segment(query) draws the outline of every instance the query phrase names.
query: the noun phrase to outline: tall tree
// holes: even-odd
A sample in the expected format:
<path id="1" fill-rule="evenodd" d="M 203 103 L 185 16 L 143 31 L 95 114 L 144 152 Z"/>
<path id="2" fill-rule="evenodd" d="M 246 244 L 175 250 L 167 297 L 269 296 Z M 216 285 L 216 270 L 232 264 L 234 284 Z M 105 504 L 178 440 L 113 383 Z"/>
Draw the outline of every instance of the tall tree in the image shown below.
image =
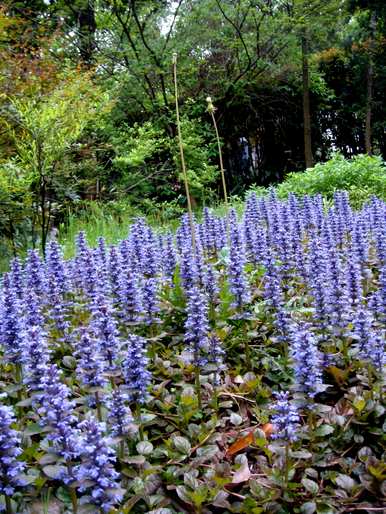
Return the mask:
<path id="1" fill-rule="evenodd" d="M 366 52 L 366 85 L 365 128 L 365 145 L 366 153 L 373 154 L 373 143 L 372 139 L 373 127 L 374 90 L 375 64 L 376 54 L 380 52 L 384 46 L 384 38 L 386 34 L 385 28 L 386 6 L 384 0 L 349 0 L 349 6 L 351 11 L 357 19 L 361 28 L 360 38 L 358 42 Z"/>
<path id="2" fill-rule="evenodd" d="M 303 113 L 304 135 L 304 151 L 306 168 L 312 167 L 314 163 L 312 148 L 311 116 L 310 105 L 310 89 L 309 66 L 309 49 L 308 34 L 305 28 L 301 36 L 302 60 L 302 80 L 303 102 Z"/>

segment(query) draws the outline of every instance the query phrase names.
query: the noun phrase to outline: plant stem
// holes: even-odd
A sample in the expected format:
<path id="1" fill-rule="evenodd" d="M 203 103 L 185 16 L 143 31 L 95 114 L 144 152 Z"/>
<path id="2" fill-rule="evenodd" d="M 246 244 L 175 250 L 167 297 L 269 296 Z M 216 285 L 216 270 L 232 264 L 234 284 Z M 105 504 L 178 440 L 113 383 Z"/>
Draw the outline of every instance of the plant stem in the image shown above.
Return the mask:
<path id="1" fill-rule="evenodd" d="M 226 183 L 225 176 L 225 172 L 223 163 L 223 159 L 220 139 L 216 120 L 214 114 L 215 108 L 210 97 L 207 98 L 208 106 L 208 110 L 212 118 L 213 124 L 215 130 L 218 149 L 219 155 L 220 169 L 222 181 L 224 200 L 227 213 L 228 211 L 228 199 Z"/>
<path id="2" fill-rule="evenodd" d="M 177 123 L 178 141 L 180 153 L 181 165 L 183 175 L 188 207 L 189 219 L 191 231 L 192 245 L 193 251 L 195 254 L 195 231 L 193 219 L 193 214 L 190 193 L 187 173 L 182 140 L 181 127 L 179 112 L 178 97 L 177 74 L 177 53 L 173 53 L 173 72 L 174 78 L 175 100 L 176 119 Z"/>
<path id="3" fill-rule="evenodd" d="M 252 368 L 251 355 L 250 348 L 248 340 L 245 340 L 244 344 L 245 352 L 245 356 L 247 368 L 249 370 L 253 369 Z"/>
<path id="4" fill-rule="evenodd" d="M 245 356 L 246 366 L 249 371 L 253 370 L 251 355 L 251 353 L 248 338 L 248 327 L 246 322 L 244 322 L 243 330 L 244 336 L 244 342 Z M 240 322 L 243 323 L 243 321 Z"/>
<path id="5" fill-rule="evenodd" d="M 289 467 L 289 444 L 287 443 L 285 447 L 285 461 L 284 465 L 285 469 L 284 468 L 285 474 L 285 480 L 284 484 L 286 490 L 288 486 Z"/>
<path id="6" fill-rule="evenodd" d="M 201 390 L 200 375 L 200 370 L 198 366 L 196 366 L 195 369 L 195 385 L 196 393 L 198 401 L 198 408 L 201 412 L 202 406 Z"/>
<path id="7" fill-rule="evenodd" d="M 73 514 L 77 514 L 78 510 L 78 506 L 77 499 L 76 491 L 73 487 L 69 487 L 69 491 L 71 499 L 72 506 L 72 510 Z"/>
<path id="8" fill-rule="evenodd" d="M 217 415 L 218 409 L 218 390 L 216 385 L 215 386 L 214 384 L 213 393 L 213 407 Z M 216 384 L 218 379 L 218 375 L 216 372 L 215 375 L 214 380 L 215 384 Z"/>
<path id="9" fill-rule="evenodd" d="M 118 455 L 119 460 L 122 460 L 124 458 L 124 454 L 125 442 L 123 439 L 119 444 Z"/>
<path id="10" fill-rule="evenodd" d="M 22 368 L 20 363 L 16 363 L 18 364 L 15 364 L 15 375 L 16 383 L 20 386 L 22 386 Z M 17 391 L 17 395 L 18 401 L 22 401 L 22 393 L 21 389 L 18 389 Z"/>
<path id="11" fill-rule="evenodd" d="M 6 514 L 11 514 L 13 513 L 12 509 L 12 505 L 11 500 L 9 496 L 5 495 L 6 510 Z"/>
<path id="12" fill-rule="evenodd" d="M 143 428 L 141 422 L 141 409 L 139 403 L 137 403 L 136 406 L 136 415 L 138 427 L 139 435 L 141 441 L 145 440 L 144 439 L 144 437 Z"/>
<path id="13" fill-rule="evenodd" d="M 97 418 L 99 422 L 102 422 L 102 418 L 101 405 L 99 396 L 99 392 L 97 390 L 95 393 L 96 406 L 97 414 Z"/>
<path id="14" fill-rule="evenodd" d="M 367 368 L 368 376 L 368 383 L 370 395 L 371 400 L 374 400 L 373 382 L 372 377 L 372 371 L 370 363 Z M 381 389 L 382 391 L 382 388 Z"/>

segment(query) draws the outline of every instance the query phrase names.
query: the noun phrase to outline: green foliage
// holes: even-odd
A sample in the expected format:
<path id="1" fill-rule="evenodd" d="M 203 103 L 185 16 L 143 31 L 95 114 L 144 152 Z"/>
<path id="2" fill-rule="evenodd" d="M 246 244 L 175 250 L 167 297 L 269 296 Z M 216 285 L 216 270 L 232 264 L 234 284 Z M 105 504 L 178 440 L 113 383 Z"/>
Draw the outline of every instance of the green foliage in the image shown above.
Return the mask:
<path id="1" fill-rule="evenodd" d="M 283 183 L 279 184 L 276 189 L 279 197 L 285 198 L 290 193 L 294 193 L 299 195 L 308 194 L 312 195 L 321 193 L 326 199 L 331 199 L 335 191 L 342 190 L 348 190 L 353 207 L 359 207 L 373 195 L 375 195 L 382 199 L 386 199 L 386 169 L 385 164 L 380 157 L 374 156 L 361 155 L 355 156 L 350 159 L 346 159 L 340 154 L 335 154 L 328 162 L 316 164 L 314 168 L 308 169 L 303 172 L 294 172 L 289 174 L 286 178 Z"/>
<path id="2" fill-rule="evenodd" d="M 75 173 L 69 157 L 73 146 L 90 121 L 94 119 L 101 107 L 107 106 L 108 100 L 97 87 L 93 86 L 89 76 L 80 74 L 69 77 L 55 89 L 44 97 L 31 100 L 15 98 L 10 99 L 9 123 L 7 127 L 14 140 L 15 154 L 0 164 L 0 188 L 3 202 L 7 209 L 6 218 L 17 224 L 18 216 L 13 213 L 18 210 L 24 217 L 28 211 L 31 227 L 30 239 L 34 244 L 39 237 L 44 252 L 46 239 L 53 220 L 58 219 L 68 204 L 77 199 L 78 178 Z M 7 235 L 3 229 L 2 234 Z"/>
<path id="3" fill-rule="evenodd" d="M 104 129 L 109 133 L 110 142 L 114 150 L 113 166 L 118 175 L 110 191 L 116 196 L 123 194 L 128 194 L 134 205 L 140 205 L 145 212 L 148 208 L 143 198 L 149 197 L 158 203 L 177 199 L 178 204 L 183 207 L 186 201 L 182 186 L 183 178 L 180 173 L 179 152 L 176 136 L 171 139 L 164 124 L 156 121 L 147 121 L 142 124 L 135 123 L 132 127 L 123 126 L 116 128 L 110 125 Z M 205 131 L 207 127 L 198 120 L 191 119 L 185 114 L 181 120 L 184 150 L 191 193 L 201 204 L 208 200 L 213 198 L 213 186 L 217 179 L 219 171 L 216 165 L 210 164 L 210 157 L 212 149 L 205 139 Z"/>
<path id="4" fill-rule="evenodd" d="M 91 82 L 82 76 L 71 80 L 70 78 L 56 89 L 48 96 L 42 99 L 28 100 L 13 99 L 12 103 L 17 123 L 21 129 L 21 134 L 15 135 L 15 140 L 17 156 L 16 161 L 27 176 L 31 176 L 32 182 L 39 175 L 48 175 L 56 172 L 55 166 L 61 161 L 72 144 L 80 135 L 88 122 L 96 115 L 96 96 L 93 103 L 90 93 Z"/>
<path id="5" fill-rule="evenodd" d="M 183 117 L 181 120 L 181 127 L 186 164 L 190 190 L 192 195 L 201 199 L 210 198 L 210 186 L 213 186 L 219 175 L 219 170 L 217 166 L 209 164 L 209 147 L 205 143 L 202 134 L 202 130 L 199 122 Z M 177 146 L 175 142 L 171 148 L 173 155 L 174 161 L 179 163 L 180 160 Z M 179 179 L 181 183 L 183 179 L 180 173 Z"/>
<path id="6" fill-rule="evenodd" d="M 18 250 L 28 242 L 25 238 L 25 233 L 30 229 L 32 209 L 31 208 L 31 197 L 28 186 L 28 182 L 17 167 L 11 162 L 7 162 L 0 167 L 0 253 L 4 256 L 8 256 L 12 254 L 16 254 Z"/>

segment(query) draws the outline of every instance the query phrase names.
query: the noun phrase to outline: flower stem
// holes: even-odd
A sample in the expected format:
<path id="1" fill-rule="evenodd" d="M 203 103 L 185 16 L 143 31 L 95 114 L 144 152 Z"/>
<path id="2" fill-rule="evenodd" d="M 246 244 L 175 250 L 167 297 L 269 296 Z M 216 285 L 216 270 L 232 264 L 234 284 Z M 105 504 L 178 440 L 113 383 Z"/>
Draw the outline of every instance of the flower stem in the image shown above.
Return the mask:
<path id="1" fill-rule="evenodd" d="M 193 219 L 193 214 L 187 173 L 182 140 L 181 127 L 179 112 L 178 97 L 177 74 L 177 53 L 173 53 L 173 71 L 174 79 L 175 99 L 176 121 L 177 123 L 178 141 L 180 153 L 181 165 L 184 181 L 188 209 L 190 226 L 191 230 L 192 246 L 194 254 L 195 252 L 195 229 Z"/>
<path id="2" fill-rule="evenodd" d="M 136 406 L 136 414 L 138 429 L 139 433 L 140 441 L 143 441 L 144 440 L 144 436 L 143 429 L 141 422 L 141 408 L 139 403 L 137 403 Z"/>
<path id="3" fill-rule="evenodd" d="M 11 500 L 9 496 L 5 495 L 6 511 L 7 514 L 11 514 L 13 513 Z"/>
<path id="4" fill-rule="evenodd" d="M 209 96 L 207 99 L 208 105 L 208 112 L 210 113 L 215 131 L 219 155 L 220 169 L 222 181 L 224 200 L 226 208 L 226 211 L 228 211 L 228 199 L 226 183 L 225 176 L 225 172 L 223 163 L 223 159 L 220 139 L 216 119 L 214 114 L 215 108 L 213 105 L 212 101 Z"/>
<path id="5" fill-rule="evenodd" d="M 97 418 L 99 422 L 102 422 L 101 401 L 100 403 L 99 393 L 97 390 L 95 393 L 95 397 L 97 414 Z"/>
<path id="6" fill-rule="evenodd" d="M 198 401 L 198 408 L 201 412 L 202 406 L 201 388 L 200 377 L 200 370 L 198 366 L 196 366 L 195 369 L 195 385 L 196 393 Z"/>
<path id="7" fill-rule="evenodd" d="M 17 363 L 15 366 L 15 375 L 16 383 L 21 387 L 23 383 L 22 378 L 22 368 L 21 364 Z M 22 390 L 20 389 L 17 390 L 17 395 L 18 401 L 22 401 Z"/>
<path id="8" fill-rule="evenodd" d="M 373 379 L 372 381 L 372 370 L 371 365 L 368 365 L 367 369 L 368 377 L 368 384 L 370 395 L 371 400 L 374 400 Z"/>
<path id="9" fill-rule="evenodd" d="M 218 405 L 218 389 L 216 385 L 214 385 L 213 394 L 213 407 L 216 413 L 217 414 L 219 406 Z M 215 378 L 214 380 L 216 384 L 217 382 L 217 373 L 215 373 Z"/>
<path id="10" fill-rule="evenodd" d="M 119 460 L 122 460 L 124 458 L 125 446 L 125 441 L 123 440 L 119 442 L 118 456 Z"/>
<path id="11" fill-rule="evenodd" d="M 285 447 L 285 462 L 284 464 L 285 478 L 284 485 L 286 490 L 288 488 L 289 472 L 289 444 L 287 443 Z"/>
<path id="12" fill-rule="evenodd" d="M 248 328 L 247 323 L 244 323 L 243 329 L 244 339 L 245 360 L 248 371 L 250 371 L 253 369 L 251 355 L 250 347 L 248 337 Z"/>
<path id="13" fill-rule="evenodd" d="M 77 514 L 78 510 L 78 506 L 77 499 L 76 491 L 73 487 L 69 487 L 69 492 L 71 499 L 72 506 L 72 510 L 73 514 Z"/>

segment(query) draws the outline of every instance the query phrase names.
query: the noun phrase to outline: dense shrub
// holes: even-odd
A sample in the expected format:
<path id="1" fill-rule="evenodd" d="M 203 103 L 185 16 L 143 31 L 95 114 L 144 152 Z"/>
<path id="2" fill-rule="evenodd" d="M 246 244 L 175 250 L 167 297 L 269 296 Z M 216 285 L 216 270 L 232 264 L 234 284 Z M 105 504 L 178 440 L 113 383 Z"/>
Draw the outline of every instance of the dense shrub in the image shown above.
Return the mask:
<path id="1" fill-rule="evenodd" d="M 344 190 L 348 191 L 352 205 L 356 207 L 360 206 L 373 195 L 375 195 L 382 199 L 386 199 L 386 169 L 385 164 L 379 156 L 357 155 L 350 159 L 346 159 L 340 154 L 335 154 L 330 160 L 325 163 L 317 163 L 314 168 L 308 169 L 302 173 L 296 172 L 290 173 L 283 182 L 277 188 L 277 192 L 278 196 L 284 198 L 290 193 L 301 194 L 322 194 L 326 199 L 331 199 L 336 191 L 340 190 Z"/>

